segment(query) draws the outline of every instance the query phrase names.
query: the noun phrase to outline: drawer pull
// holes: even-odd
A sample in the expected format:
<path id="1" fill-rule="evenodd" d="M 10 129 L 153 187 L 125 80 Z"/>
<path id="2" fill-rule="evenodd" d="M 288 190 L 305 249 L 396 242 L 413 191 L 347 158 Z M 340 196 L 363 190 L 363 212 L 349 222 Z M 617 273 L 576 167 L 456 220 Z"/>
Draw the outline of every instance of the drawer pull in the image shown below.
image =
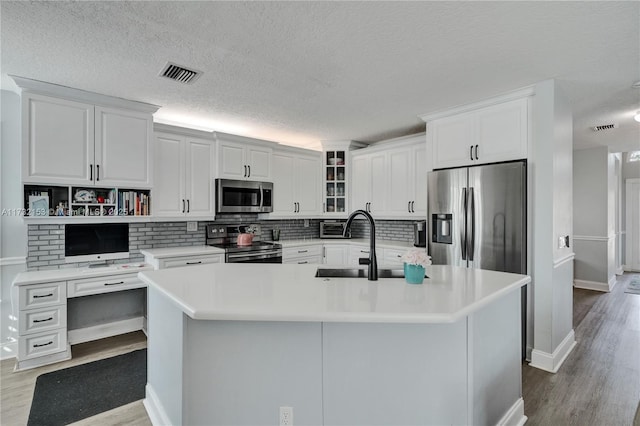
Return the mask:
<path id="1" fill-rule="evenodd" d="M 298 250 L 298 253 L 306 253 L 309 251 L 307 250 Z"/>
<path id="2" fill-rule="evenodd" d="M 360 250 L 361 253 L 366 253 L 366 254 L 370 253 L 370 251 Z"/>
<path id="3" fill-rule="evenodd" d="M 52 341 L 47 342 L 49 343 L 39 344 L 34 344 L 33 346 L 34 348 L 48 346 L 48 345 L 52 345 L 54 342 Z"/>
<path id="4" fill-rule="evenodd" d="M 40 323 L 49 321 L 53 320 L 53 317 L 50 317 L 46 319 L 37 320 L 39 319 L 33 320 L 33 323 Z"/>
<path id="5" fill-rule="evenodd" d="M 203 262 L 201 261 L 197 261 L 195 262 L 186 262 L 186 265 L 193 265 L 200 264 Z"/>
<path id="6" fill-rule="evenodd" d="M 34 295 L 33 297 L 34 299 L 38 298 L 42 298 L 51 297 L 53 296 L 53 293 L 48 293 L 50 294 L 42 295 Z"/>
<path id="7" fill-rule="evenodd" d="M 401 255 L 397 255 L 398 258 L 401 258 L 403 256 Z"/>
<path id="8" fill-rule="evenodd" d="M 119 281 L 121 282 L 110 283 L 106 283 L 103 285 L 107 286 L 116 285 L 121 285 L 125 283 L 124 281 Z"/>
<path id="9" fill-rule="evenodd" d="M 309 262 L 307 261 L 299 261 L 298 264 L 306 264 Z"/>

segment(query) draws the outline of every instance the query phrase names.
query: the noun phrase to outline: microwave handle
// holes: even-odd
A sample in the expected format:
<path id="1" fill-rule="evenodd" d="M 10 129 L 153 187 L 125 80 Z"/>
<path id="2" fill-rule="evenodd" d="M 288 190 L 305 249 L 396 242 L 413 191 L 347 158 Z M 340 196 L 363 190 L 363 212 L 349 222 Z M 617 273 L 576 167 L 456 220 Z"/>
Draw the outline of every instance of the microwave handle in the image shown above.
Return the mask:
<path id="1" fill-rule="evenodd" d="M 259 186 L 259 196 L 260 198 L 259 207 L 261 211 L 263 207 L 263 188 L 261 183 Z"/>

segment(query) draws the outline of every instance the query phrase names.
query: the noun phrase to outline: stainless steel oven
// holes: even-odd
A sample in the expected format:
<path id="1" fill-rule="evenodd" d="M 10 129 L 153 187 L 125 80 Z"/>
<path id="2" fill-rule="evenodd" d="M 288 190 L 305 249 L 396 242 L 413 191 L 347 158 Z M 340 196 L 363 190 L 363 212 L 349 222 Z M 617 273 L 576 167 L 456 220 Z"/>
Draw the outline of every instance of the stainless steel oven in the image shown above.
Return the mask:
<path id="1" fill-rule="evenodd" d="M 206 230 L 207 233 L 206 240 L 207 245 L 218 247 L 225 250 L 225 263 L 282 263 L 282 248 L 281 244 L 263 241 L 261 237 L 261 228 L 259 224 L 251 224 L 247 225 L 207 225 Z M 251 244 L 245 245 L 238 245 L 238 235 L 248 233 L 253 234 L 253 240 Z"/>
<path id="2" fill-rule="evenodd" d="M 215 189 L 216 213 L 267 213 L 273 211 L 273 183 L 269 182 L 264 182 L 222 179 L 215 179 Z"/>

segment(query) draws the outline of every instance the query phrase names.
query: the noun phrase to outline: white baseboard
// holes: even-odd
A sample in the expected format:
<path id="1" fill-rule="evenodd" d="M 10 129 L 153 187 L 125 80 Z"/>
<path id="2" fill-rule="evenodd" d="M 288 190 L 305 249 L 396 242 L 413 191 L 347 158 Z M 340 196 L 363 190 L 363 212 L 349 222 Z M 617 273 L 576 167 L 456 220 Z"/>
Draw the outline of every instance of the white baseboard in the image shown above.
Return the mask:
<path id="1" fill-rule="evenodd" d="M 610 279 L 608 284 L 609 288 L 609 291 L 612 291 L 615 286 L 616 286 L 617 282 L 617 276 L 614 274 Z"/>
<path id="2" fill-rule="evenodd" d="M 139 330 L 143 329 L 144 317 L 138 317 L 134 318 L 105 324 L 68 331 L 68 342 L 72 345 L 100 339 Z"/>
<path id="3" fill-rule="evenodd" d="M 624 268 L 625 267 L 621 266 L 617 268 L 615 274 L 618 275 L 623 275 L 624 273 Z"/>
<path id="4" fill-rule="evenodd" d="M 9 341 L 11 342 L 3 343 L 0 347 L 0 360 L 3 360 L 17 357 L 17 353 L 18 349 L 17 345 L 17 341 Z"/>
<path id="5" fill-rule="evenodd" d="M 606 282 L 599 282 L 583 280 L 579 280 L 575 279 L 574 282 L 574 287 L 584 289 L 597 291 L 604 292 L 610 292 L 612 288 L 611 284 Z M 613 285 L 615 285 L 615 275 L 613 278 Z"/>
<path id="6" fill-rule="evenodd" d="M 151 385 L 147 383 L 145 389 L 146 393 L 145 398 L 143 401 L 143 404 L 153 426 L 163 426 L 172 424 L 165 411 L 156 394 Z"/>
<path id="7" fill-rule="evenodd" d="M 497 426 L 521 426 L 525 424 L 528 418 L 524 414 L 524 403 L 523 398 L 519 398 L 510 408 L 500 420 L 498 421 Z"/>
<path id="8" fill-rule="evenodd" d="M 576 344 L 574 330 L 572 329 L 552 354 L 547 353 L 536 349 L 532 350 L 530 366 L 553 373 L 557 372 Z"/>

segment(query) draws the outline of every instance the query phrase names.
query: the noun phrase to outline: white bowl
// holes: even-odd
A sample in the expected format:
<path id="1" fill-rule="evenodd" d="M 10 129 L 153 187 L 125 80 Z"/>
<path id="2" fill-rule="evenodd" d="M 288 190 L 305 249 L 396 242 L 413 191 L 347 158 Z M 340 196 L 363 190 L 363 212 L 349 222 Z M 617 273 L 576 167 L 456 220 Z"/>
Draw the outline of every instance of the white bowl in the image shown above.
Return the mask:
<path id="1" fill-rule="evenodd" d="M 329 157 L 328 162 L 330 165 L 335 165 L 336 163 L 336 158 L 330 158 Z"/>

